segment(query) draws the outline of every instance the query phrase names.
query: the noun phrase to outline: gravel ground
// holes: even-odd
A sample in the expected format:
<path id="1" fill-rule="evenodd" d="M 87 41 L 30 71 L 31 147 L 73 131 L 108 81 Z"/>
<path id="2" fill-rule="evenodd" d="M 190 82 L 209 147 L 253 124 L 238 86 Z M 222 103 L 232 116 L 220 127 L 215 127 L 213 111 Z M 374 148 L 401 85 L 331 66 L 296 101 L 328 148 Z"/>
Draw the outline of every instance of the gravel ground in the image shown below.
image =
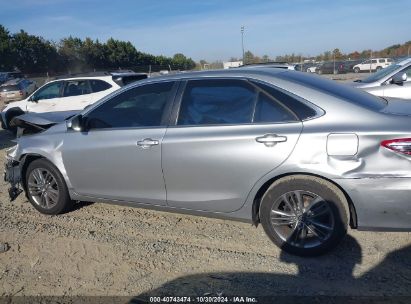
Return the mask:
<path id="1" fill-rule="evenodd" d="M 150 295 L 170 295 L 179 296 L 212 294 L 237 295 L 358 295 L 368 296 L 411 295 L 411 233 L 387 233 L 350 231 L 348 236 L 336 250 L 322 257 L 305 259 L 284 254 L 266 237 L 261 226 L 255 228 L 250 224 L 103 204 L 79 204 L 74 211 L 61 216 L 46 216 L 37 212 L 22 195 L 13 203 L 9 203 L 6 183 L 0 181 L 0 241 L 9 245 L 9 250 L 0 254 L 0 296 L 21 295 L 61 296 L 90 295 L 121 295 L 129 297 L 142 297 Z M 0 158 L 4 157 L 5 148 L 13 144 L 7 132 L 0 130 Z"/>

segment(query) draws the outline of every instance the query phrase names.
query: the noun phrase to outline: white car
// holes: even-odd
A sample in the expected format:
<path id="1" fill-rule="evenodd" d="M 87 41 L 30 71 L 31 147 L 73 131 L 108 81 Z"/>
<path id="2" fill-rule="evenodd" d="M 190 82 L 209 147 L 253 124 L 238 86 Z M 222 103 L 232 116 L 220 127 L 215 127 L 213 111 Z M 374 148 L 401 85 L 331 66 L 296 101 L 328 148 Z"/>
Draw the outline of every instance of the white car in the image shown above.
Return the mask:
<path id="1" fill-rule="evenodd" d="M 315 65 L 310 67 L 308 69 L 307 67 L 307 72 L 312 73 L 316 73 L 317 67 L 319 66 Z"/>
<path id="2" fill-rule="evenodd" d="M 59 79 L 51 81 L 47 83 L 38 89 L 26 99 L 19 101 L 10 103 L 2 109 L 1 114 L 2 125 L 3 129 L 9 129 L 11 119 L 22 114 L 30 112 L 40 113 L 61 112 L 68 114 L 75 111 L 79 111 L 92 104 L 110 93 L 131 82 L 147 78 L 147 74 L 139 73 L 105 73 L 98 73 L 103 76 L 90 76 Z"/>
<path id="3" fill-rule="evenodd" d="M 364 71 L 377 71 L 384 68 L 389 66 L 390 65 L 394 63 L 393 59 L 389 58 L 375 58 L 377 59 L 373 59 L 367 60 L 361 63 L 354 66 L 353 67 L 354 72 L 357 73 Z"/>

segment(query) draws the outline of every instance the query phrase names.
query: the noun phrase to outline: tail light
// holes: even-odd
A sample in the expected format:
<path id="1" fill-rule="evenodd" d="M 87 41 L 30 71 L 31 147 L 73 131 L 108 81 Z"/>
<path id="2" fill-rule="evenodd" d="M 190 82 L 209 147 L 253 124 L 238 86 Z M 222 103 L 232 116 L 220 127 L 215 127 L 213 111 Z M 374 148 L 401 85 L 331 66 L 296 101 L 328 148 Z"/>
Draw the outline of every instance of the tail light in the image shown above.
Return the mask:
<path id="1" fill-rule="evenodd" d="M 411 155 L 411 138 L 400 138 L 402 139 L 397 139 L 385 140 L 381 142 L 381 146 L 382 146 L 391 150 L 395 152 L 404 154 L 409 155 Z"/>
<path id="2" fill-rule="evenodd" d="M 24 96 L 23 91 L 20 90 L 19 92 L 20 96 L 23 96 L 23 94 Z"/>

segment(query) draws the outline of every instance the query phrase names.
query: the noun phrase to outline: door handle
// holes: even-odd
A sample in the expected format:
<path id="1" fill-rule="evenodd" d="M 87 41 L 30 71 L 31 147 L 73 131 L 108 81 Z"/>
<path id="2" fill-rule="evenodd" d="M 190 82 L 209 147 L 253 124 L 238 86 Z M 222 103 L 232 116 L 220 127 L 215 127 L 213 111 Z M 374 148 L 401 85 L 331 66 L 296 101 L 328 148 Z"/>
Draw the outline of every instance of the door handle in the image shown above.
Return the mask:
<path id="1" fill-rule="evenodd" d="M 258 143 L 262 143 L 266 145 L 265 146 L 269 147 L 273 147 L 274 146 L 278 143 L 285 142 L 287 141 L 287 137 L 283 136 L 279 136 L 275 134 L 266 134 L 266 135 L 259 137 L 255 138 Z"/>
<path id="2" fill-rule="evenodd" d="M 159 145 L 159 141 L 158 140 L 154 140 L 150 138 L 147 138 L 137 142 L 137 145 L 142 147 L 144 149 L 150 148 L 152 146 Z"/>

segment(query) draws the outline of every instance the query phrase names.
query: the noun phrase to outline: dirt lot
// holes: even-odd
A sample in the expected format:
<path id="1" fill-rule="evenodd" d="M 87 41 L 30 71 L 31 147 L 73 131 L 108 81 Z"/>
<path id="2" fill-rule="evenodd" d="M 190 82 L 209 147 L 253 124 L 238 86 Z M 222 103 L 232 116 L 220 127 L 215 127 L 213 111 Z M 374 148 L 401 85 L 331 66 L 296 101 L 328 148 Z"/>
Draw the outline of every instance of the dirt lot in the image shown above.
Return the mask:
<path id="1" fill-rule="evenodd" d="M 283 253 L 267 239 L 261 227 L 256 228 L 249 224 L 102 204 L 79 204 L 75 211 L 59 216 L 44 216 L 35 211 L 22 194 L 14 203 L 9 203 L 6 183 L 0 181 L 0 242 L 6 242 L 11 246 L 8 251 L 0 254 L 0 296 L 13 295 L 123 295 L 129 297 L 138 297 L 150 295 L 170 295 L 179 296 L 213 294 L 242 295 L 361 295 L 369 296 L 396 295 L 411 295 L 411 233 L 379 233 L 350 231 L 349 235 L 335 251 L 325 256 L 307 259 L 297 258 Z M 11 138 L 5 131 L 0 130 L 0 160 L 4 157 L 5 148 L 12 145 Z"/>

